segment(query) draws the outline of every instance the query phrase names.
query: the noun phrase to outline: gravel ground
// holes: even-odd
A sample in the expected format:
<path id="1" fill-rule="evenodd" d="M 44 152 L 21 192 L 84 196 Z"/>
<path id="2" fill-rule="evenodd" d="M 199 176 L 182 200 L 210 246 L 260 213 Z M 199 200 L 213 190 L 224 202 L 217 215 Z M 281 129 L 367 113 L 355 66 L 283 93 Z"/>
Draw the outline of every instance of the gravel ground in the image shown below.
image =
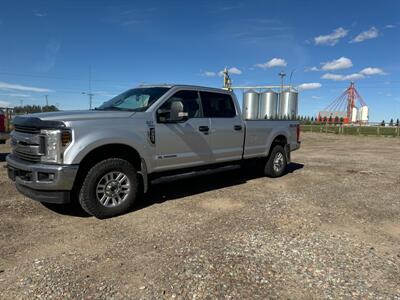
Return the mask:
<path id="1" fill-rule="evenodd" d="M 30 298 L 140 299 L 204 299 L 225 298 L 229 299 L 302 298 L 343 298 L 400 299 L 400 139 L 309 134 L 303 134 L 303 148 L 293 154 L 293 162 L 287 175 L 278 179 L 263 178 L 237 171 L 155 185 L 150 193 L 144 197 L 133 212 L 116 218 L 101 221 L 86 215 L 77 208 L 53 206 L 47 207 L 19 195 L 6 177 L 5 169 L 0 169 L 0 299 Z M 10 150 L 7 146 L 0 146 L 0 168 L 4 164 L 4 154 Z"/>

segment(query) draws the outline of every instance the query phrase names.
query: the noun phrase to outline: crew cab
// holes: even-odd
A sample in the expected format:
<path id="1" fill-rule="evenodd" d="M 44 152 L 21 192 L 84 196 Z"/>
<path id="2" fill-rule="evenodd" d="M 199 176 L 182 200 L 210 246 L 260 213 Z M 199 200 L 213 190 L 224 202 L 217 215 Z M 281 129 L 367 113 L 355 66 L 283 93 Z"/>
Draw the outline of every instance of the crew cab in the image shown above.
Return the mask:
<path id="1" fill-rule="evenodd" d="M 6 157 L 9 178 L 14 181 L 19 192 L 37 201 L 63 204 L 77 200 L 85 211 L 98 218 L 106 218 L 127 212 L 135 202 L 139 191 L 147 191 L 151 182 L 158 178 L 241 165 L 245 160 L 260 159 L 265 175 L 275 178 L 283 175 L 290 160 L 290 153 L 300 147 L 299 134 L 299 124 L 295 121 L 273 120 L 244 120 L 236 96 L 232 91 L 214 88 L 184 85 L 148 85 L 131 89 L 113 98 L 94 110 L 45 113 L 19 116 L 14 119 L 14 129 L 11 134 L 12 153 Z"/>

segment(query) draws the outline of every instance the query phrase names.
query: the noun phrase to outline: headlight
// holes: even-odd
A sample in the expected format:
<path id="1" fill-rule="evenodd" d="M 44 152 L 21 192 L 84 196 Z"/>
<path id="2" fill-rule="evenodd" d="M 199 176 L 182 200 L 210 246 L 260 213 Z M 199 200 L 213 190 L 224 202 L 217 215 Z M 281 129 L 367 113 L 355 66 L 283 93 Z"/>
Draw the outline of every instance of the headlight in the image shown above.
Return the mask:
<path id="1" fill-rule="evenodd" d="M 67 130 L 47 130 L 40 130 L 44 140 L 45 155 L 41 157 L 41 161 L 45 163 L 63 163 L 63 155 L 65 148 L 69 145 L 72 140 L 72 136 L 71 131 Z"/>

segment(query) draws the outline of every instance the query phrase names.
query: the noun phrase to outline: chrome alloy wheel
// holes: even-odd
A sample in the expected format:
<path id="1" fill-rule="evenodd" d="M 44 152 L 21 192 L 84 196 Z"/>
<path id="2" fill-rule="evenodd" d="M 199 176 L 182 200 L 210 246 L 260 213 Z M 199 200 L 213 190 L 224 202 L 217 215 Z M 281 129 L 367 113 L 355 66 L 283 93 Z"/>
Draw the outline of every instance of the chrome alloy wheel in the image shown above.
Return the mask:
<path id="1" fill-rule="evenodd" d="M 128 177 L 124 173 L 116 171 L 118 172 L 110 172 L 104 175 L 99 181 L 96 188 L 96 195 L 98 200 L 103 206 L 108 207 L 115 207 L 119 205 L 126 200 L 130 192 L 130 182 Z"/>
<path id="2" fill-rule="evenodd" d="M 284 157 L 282 153 L 281 152 L 277 152 L 275 155 L 273 162 L 273 168 L 276 173 L 279 173 L 282 169 L 284 165 Z"/>

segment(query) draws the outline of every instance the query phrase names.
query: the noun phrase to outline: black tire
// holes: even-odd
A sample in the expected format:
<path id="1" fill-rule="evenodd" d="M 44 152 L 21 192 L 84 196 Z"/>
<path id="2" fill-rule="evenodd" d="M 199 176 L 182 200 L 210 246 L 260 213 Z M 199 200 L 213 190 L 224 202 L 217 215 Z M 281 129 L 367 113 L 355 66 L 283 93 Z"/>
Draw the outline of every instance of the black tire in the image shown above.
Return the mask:
<path id="1" fill-rule="evenodd" d="M 279 177 L 285 174 L 286 173 L 287 165 L 287 159 L 286 154 L 284 148 L 280 145 L 275 145 L 272 150 L 269 156 L 266 164 L 264 170 L 264 174 L 268 177 L 274 178 Z M 274 167 L 274 161 L 279 157 L 280 162 L 279 167 L 277 166 Z"/>
<path id="2" fill-rule="evenodd" d="M 137 172 L 131 163 L 123 159 L 115 158 L 111 158 L 102 161 L 93 166 L 86 175 L 79 193 L 79 203 L 86 212 L 100 219 L 112 217 L 128 212 L 134 204 L 138 191 L 138 183 Z M 105 175 L 112 172 L 121 172 L 128 178 L 129 190 L 124 199 L 117 205 L 112 207 L 103 205 L 99 200 L 96 191 L 98 185 Z M 111 205 L 114 203 L 114 198 Z"/>

